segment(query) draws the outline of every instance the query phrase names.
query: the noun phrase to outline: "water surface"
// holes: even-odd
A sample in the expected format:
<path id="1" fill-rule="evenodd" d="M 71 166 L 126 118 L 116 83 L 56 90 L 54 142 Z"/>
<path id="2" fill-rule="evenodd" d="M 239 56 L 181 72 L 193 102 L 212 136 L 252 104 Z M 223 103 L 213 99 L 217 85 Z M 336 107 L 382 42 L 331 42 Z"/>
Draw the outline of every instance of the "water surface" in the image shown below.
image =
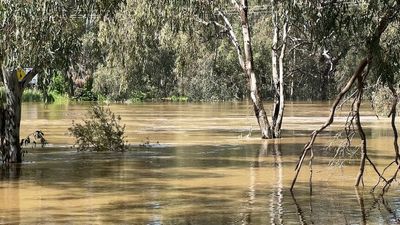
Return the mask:
<path id="1" fill-rule="evenodd" d="M 284 139 L 264 141 L 258 138 L 257 125 L 250 106 L 247 102 L 235 103 L 205 103 L 201 104 L 149 103 L 131 105 L 115 104 L 110 106 L 115 113 L 120 114 L 127 127 L 127 140 L 134 145 L 127 153 L 105 153 L 77 152 L 69 147 L 74 141 L 67 134 L 67 129 L 71 124 L 71 119 L 80 122 L 90 104 L 71 103 L 67 105 L 24 104 L 22 115 L 22 137 L 39 128 L 44 131 L 51 146 L 44 149 L 28 149 L 24 164 L 17 166 L 2 167 L 0 175 L 0 223 L 41 224 L 45 223 L 56 224 L 237 224 L 399 224 L 400 206 L 399 187 L 395 184 L 383 198 L 378 192 L 371 194 L 370 190 L 378 178 L 369 167 L 365 179 L 366 188 L 355 189 L 353 185 L 358 171 L 358 155 L 346 154 L 332 161 L 336 146 L 341 142 L 332 138 L 343 126 L 347 114 L 345 108 L 339 114 L 338 122 L 318 139 L 313 170 L 312 193 L 310 189 L 308 166 L 304 167 L 293 195 L 288 191 L 296 161 L 312 130 L 318 127 L 329 113 L 329 103 L 293 103 L 288 105 L 284 122 Z M 365 123 L 371 157 L 381 169 L 393 158 L 390 124 L 386 118 L 377 119 L 365 105 L 362 119 Z M 137 145 L 147 141 L 153 144 L 149 149 Z M 329 150 L 324 147 L 328 145 L 334 146 Z"/>

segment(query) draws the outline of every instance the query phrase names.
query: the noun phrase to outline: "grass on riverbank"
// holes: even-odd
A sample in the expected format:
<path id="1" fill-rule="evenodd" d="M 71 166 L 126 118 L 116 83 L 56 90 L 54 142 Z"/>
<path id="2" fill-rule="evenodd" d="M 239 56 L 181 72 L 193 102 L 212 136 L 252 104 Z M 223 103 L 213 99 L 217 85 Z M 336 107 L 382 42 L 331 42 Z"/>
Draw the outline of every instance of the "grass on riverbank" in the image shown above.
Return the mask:
<path id="1" fill-rule="evenodd" d="M 176 102 L 190 102 L 189 98 L 185 96 L 173 96 L 159 99 L 155 99 L 149 98 L 144 94 L 141 96 L 136 96 L 125 102 L 128 103 L 133 103 L 153 101 Z M 45 102 L 45 98 L 42 92 L 37 89 L 25 89 L 22 96 L 22 102 Z M 49 91 L 47 99 L 47 103 L 53 103 L 60 104 L 69 102 L 71 99 L 65 94 L 60 94 L 55 91 Z M 5 86 L 0 87 L 0 99 L 3 103 L 6 100 L 5 95 Z M 97 96 L 97 102 L 104 102 L 108 99 L 104 96 Z M 76 100 L 75 98 L 71 100 Z"/>
<path id="2" fill-rule="evenodd" d="M 45 102 L 44 95 L 39 90 L 35 89 L 25 89 L 22 96 L 22 102 Z M 49 92 L 48 98 L 48 102 L 53 103 L 65 103 L 69 101 L 69 97 L 65 95 L 59 94 L 56 92 Z M 4 87 L 0 87 L 0 100 L 3 102 L 7 101 L 6 100 L 5 89 Z"/>

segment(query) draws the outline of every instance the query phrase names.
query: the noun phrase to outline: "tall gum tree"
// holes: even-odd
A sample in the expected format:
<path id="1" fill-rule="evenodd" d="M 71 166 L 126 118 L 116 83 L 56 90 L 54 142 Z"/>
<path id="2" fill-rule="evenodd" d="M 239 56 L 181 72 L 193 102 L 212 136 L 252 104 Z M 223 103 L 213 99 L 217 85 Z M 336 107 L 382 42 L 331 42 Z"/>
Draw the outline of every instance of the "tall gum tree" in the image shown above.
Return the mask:
<path id="1" fill-rule="evenodd" d="M 52 35 L 56 35 L 56 30 L 52 29 L 52 24 L 57 20 L 48 13 L 50 9 L 55 9 L 53 5 L 48 2 L 44 1 L 26 2 L 28 1 L 1 1 L 0 5 L 1 11 L 0 18 L 1 16 L 0 62 L 2 79 L 5 87 L 6 100 L 4 110 L 5 110 L 4 123 L 5 144 L 3 152 L 3 161 L 15 163 L 22 161 L 21 149 L 19 140 L 20 136 L 21 104 L 21 99 L 24 89 L 27 85 L 39 71 L 42 65 L 46 64 L 52 56 L 50 49 Z M 33 67 L 22 79 L 17 77 L 17 71 L 29 67 Z"/>
<path id="2" fill-rule="evenodd" d="M 241 0 L 240 4 L 236 0 L 232 0 L 232 2 L 235 6 L 239 13 L 241 22 L 245 56 L 244 57 L 245 61 L 244 66 L 245 71 L 249 80 L 250 92 L 250 96 L 253 102 L 254 112 L 258 122 L 261 132 L 263 138 L 272 138 L 273 136 L 271 131 L 271 127 L 269 123 L 265 109 L 261 98 L 259 92 L 256 75 L 255 76 L 254 67 L 253 52 L 251 38 L 251 33 L 250 26 L 248 18 L 248 0 Z"/>
<path id="3" fill-rule="evenodd" d="M 285 68 L 284 61 L 286 52 L 287 44 L 288 32 L 290 28 L 289 21 L 289 11 L 287 6 L 282 3 L 279 4 L 277 0 L 271 0 L 272 27 L 273 33 L 271 52 L 272 70 L 273 91 L 274 93 L 273 99 L 272 122 L 272 128 L 271 128 L 274 138 L 281 138 L 281 130 L 284 113 L 285 103 L 285 91 L 284 76 Z"/>
<path id="4" fill-rule="evenodd" d="M 225 34 L 235 48 L 237 53 L 239 63 L 247 78 L 250 92 L 250 98 L 252 102 L 255 116 L 261 131 L 261 138 L 266 139 L 272 138 L 274 137 L 260 93 L 258 81 L 254 69 L 254 63 L 252 41 L 251 28 L 248 17 L 249 9 L 249 4 L 247 0 L 231 0 L 231 6 L 233 6 L 239 16 L 243 45 L 239 43 L 236 33 L 229 19 L 221 9 L 217 8 L 215 10 L 217 15 L 223 21 L 220 24 L 217 20 L 205 21 L 199 18 L 197 22 L 201 22 L 206 25 L 213 25 L 222 31 L 221 33 Z"/>
<path id="5" fill-rule="evenodd" d="M 3 120 L 4 124 L 4 128 L 5 144 L 3 152 L 3 161 L 14 163 L 18 163 L 22 162 L 22 155 L 20 143 L 21 99 L 24 90 L 28 84 L 36 75 L 45 70 L 54 66 L 54 59 L 59 57 L 60 49 L 64 48 L 63 43 L 60 39 L 64 27 L 72 20 L 77 20 L 81 19 L 82 9 L 92 4 L 97 10 L 103 10 L 104 15 L 112 14 L 108 11 L 114 8 L 109 5 L 115 3 L 117 6 L 120 1 L 87 1 L 82 2 L 41 0 L 32 1 L 20 0 L 1 0 L 0 5 L 0 62 L 2 79 L 5 87 L 6 97 Z M 23 68 L 31 68 L 24 78 L 17 78 L 17 71 Z M 70 11 L 76 12 L 74 16 L 71 16 Z"/>

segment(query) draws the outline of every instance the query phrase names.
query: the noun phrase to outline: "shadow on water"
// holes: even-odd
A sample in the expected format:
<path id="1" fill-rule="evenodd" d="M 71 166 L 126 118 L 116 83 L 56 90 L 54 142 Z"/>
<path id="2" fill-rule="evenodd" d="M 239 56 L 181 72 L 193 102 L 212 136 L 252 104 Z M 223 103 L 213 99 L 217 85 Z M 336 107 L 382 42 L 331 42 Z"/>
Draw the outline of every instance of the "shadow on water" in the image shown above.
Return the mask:
<path id="1" fill-rule="evenodd" d="M 355 188 L 354 193 L 355 199 L 349 199 L 344 196 L 339 196 L 337 202 L 334 203 L 337 209 L 339 208 L 336 206 L 345 207 L 335 213 L 341 214 L 330 219 L 333 224 L 400 224 L 400 219 L 398 213 L 400 205 L 400 201 L 399 197 L 392 195 L 380 195 L 378 196 L 368 190 L 366 190 Z M 294 192 L 290 192 L 291 197 L 296 210 L 298 224 L 321 224 L 321 222 L 327 222 L 318 214 L 320 209 L 322 206 L 318 195 L 314 196 L 309 192 L 308 200 L 304 193 L 300 194 Z M 297 200 L 297 194 L 302 196 L 300 201 Z M 330 201 L 330 194 L 326 194 L 326 198 Z M 346 190 L 347 195 L 351 195 L 350 190 Z M 332 216 L 333 211 L 328 212 Z"/>
<path id="2" fill-rule="evenodd" d="M 70 222 L 73 214 L 73 221 L 77 223 L 86 223 L 96 221 L 102 223 L 173 224 L 396 224 L 400 222 L 397 215 L 400 210 L 400 198 L 395 188 L 384 196 L 376 196 L 369 194 L 369 189 L 361 190 L 332 183 L 314 181 L 311 193 L 308 182 L 299 183 L 294 193 L 289 192 L 288 185 L 297 157 L 303 145 L 282 143 L 278 141 L 266 141 L 261 144 L 214 146 L 195 146 L 133 149 L 124 153 L 85 153 L 68 150 L 50 149 L 28 153 L 27 162 L 21 165 L 3 165 L 0 172 L 1 185 L 0 192 L 7 194 L 10 188 L 18 189 L 18 198 L 3 199 L 4 204 L 17 200 L 15 207 L 0 211 L 1 223 L 66 223 Z M 315 160 L 314 166 L 326 166 L 326 160 Z M 22 207 L 27 200 L 33 204 Z M 30 213 L 35 210 L 40 211 L 40 215 Z M 68 208 L 65 204 L 71 204 L 77 207 Z M 319 157 L 324 157 L 328 153 L 321 153 Z M 48 192 L 40 194 L 42 188 Z"/>
<path id="3" fill-rule="evenodd" d="M 18 180 L 20 179 L 23 166 L 20 164 L 1 164 L 0 175 L 0 180 Z"/>

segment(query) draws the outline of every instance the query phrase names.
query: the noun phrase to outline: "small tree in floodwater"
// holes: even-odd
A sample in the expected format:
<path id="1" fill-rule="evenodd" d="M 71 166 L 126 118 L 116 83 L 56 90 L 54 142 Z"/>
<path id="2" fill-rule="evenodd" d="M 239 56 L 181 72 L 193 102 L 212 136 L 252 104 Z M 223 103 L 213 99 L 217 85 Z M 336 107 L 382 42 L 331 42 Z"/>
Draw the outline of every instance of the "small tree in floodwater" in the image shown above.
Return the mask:
<path id="1" fill-rule="evenodd" d="M 84 151 L 88 150 L 97 151 L 124 151 L 126 147 L 124 139 L 124 135 L 125 125 L 120 125 L 121 118 L 119 115 L 117 116 L 108 108 L 98 105 L 93 105 L 89 110 L 87 119 L 84 119 L 82 124 L 78 124 L 73 121 L 72 127 L 68 129 L 71 135 L 76 138 L 76 143 L 78 151 Z"/>

